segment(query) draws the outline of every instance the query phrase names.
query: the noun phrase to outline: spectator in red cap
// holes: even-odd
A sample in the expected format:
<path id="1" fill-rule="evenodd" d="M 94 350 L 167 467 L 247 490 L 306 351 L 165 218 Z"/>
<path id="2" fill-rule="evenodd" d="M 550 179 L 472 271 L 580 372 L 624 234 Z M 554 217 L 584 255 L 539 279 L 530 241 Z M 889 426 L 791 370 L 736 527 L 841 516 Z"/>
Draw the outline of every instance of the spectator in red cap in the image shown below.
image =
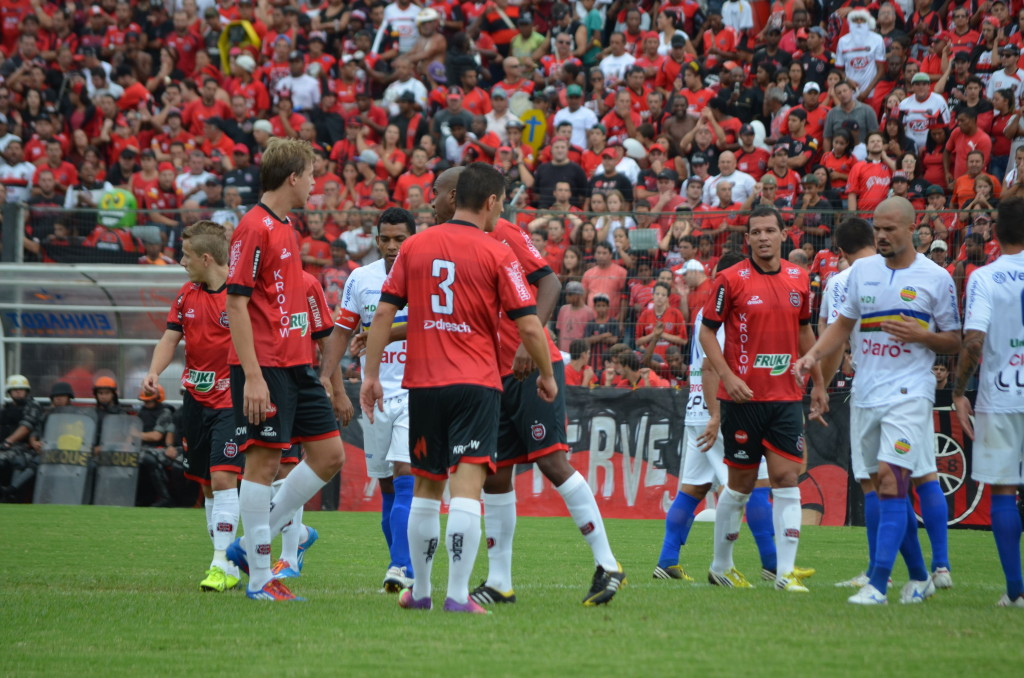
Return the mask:
<path id="1" fill-rule="evenodd" d="M 598 172 L 590 180 L 588 188 L 588 197 L 596 192 L 607 194 L 614 190 L 619 191 L 626 202 L 625 209 L 630 209 L 633 202 L 633 184 L 624 174 L 617 172 L 617 166 L 620 161 L 618 150 L 614 148 L 606 148 L 600 153 L 601 165 Z"/>
<path id="2" fill-rule="evenodd" d="M 232 155 L 235 168 L 224 175 L 224 188 L 233 187 L 237 189 L 243 205 L 252 205 L 256 203 L 259 197 L 259 168 L 252 165 L 249 148 L 245 144 L 237 143 L 232 147 Z"/>

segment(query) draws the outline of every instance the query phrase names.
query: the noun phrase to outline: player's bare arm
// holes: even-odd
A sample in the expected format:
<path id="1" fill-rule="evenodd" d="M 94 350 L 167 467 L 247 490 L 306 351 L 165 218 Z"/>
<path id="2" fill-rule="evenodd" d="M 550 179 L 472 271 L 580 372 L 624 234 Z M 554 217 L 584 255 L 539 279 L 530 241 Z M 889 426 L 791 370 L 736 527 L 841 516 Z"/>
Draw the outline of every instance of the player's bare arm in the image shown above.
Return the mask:
<path id="1" fill-rule="evenodd" d="M 326 350 L 330 345 L 330 340 L 333 336 L 333 330 L 331 335 L 317 340 L 317 344 L 320 351 L 321 372 L 320 380 L 332 403 L 332 407 L 336 418 L 340 420 L 343 426 L 347 426 L 354 413 L 354 408 L 345 391 L 339 369 L 330 369 L 330 375 L 325 378 L 323 374 L 324 367 L 327 362 Z M 336 324 L 334 330 L 339 329 Z"/>
<path id="2" fill-rule="evenodd" d="M 248 311 L 249 296 L 227 294 L 226 308 L 231 328 L 231 337 L 246 379 L 243 391 L 243 414 L 252 425 L 261 424 L 266 418 L 270 403 L 269 390 L 263 376 L 255 351 L 251 321 Z"/>
<path id="3" fill-rule="evenodd" d="M 972 418 L 974 412 L 971 404 L 965 393 L 969 381 L 975 373 L 981 360 L 986 333 L 979 330 L 967 330 L 964 334 L 961 351 L 959 355 L 957 372 L 953 387 L 953 404 L 959 420 L 964 431 L 973 441 L 974 433 Z"/>
<path id="4" fill-rule="evenodd" d="M 542 326 L 546 326 L 550 320 L 560 295 L 561 286 L 557 276 L 549 273 L 537 281 L 536 288 L 537 316 Z M 520 343 L 513 361 L 513 373 L 517 379 L 521 380 L 531 373 L 536 366 L 529 356 L 524 345 Z"/>
<path id="5" fill-rule="evenodd" d="M 832 355 L 844 346 L 856 324 L 856 320 L 840 315 L 836 321 L 829 325 L 822 336 L 818 338 L 817 342 L 798 359 L 793 367 L 793 372 L 797 379 L 802 382 L 807 376 L 812 374 L 812 368 L 824 357 Z"/>
<path id="6" fill-rule="evenodd" d="M 822 416 L 829 411 L 829 405 L 825 382 L 819 365 L 815 362 L 810 369 L 810 376 L 812 380 L 810 418 L 824 426 L 828 426 Z M 810 324 L 800 326 L 799 347 L 802 353 L 806 354 L 815 344 L 815 338 Z"/>
<path id="7" fill-rule="evenodd" d="M 941 355 L 956 354 L 960 349 L 960 334 L 958 330 L 940 331 L 934 332 L 923 326 L 914 318 L 901 314 L 900 320 L 885 321 L 881 323 L 881 330 L 889 334 L 894 340 L 909 343 L 918 343 Z"/>
<path id="8" fill-rule="evenodd" d="M 184 335 L 174 330 L 167 329 L 154 349 L 148 372 L 143 381 L 142 387 L 148 395 L 156 392 L 160 374 L 167 368 L 173 359 L 176 347 Z"/>
<path id="9" fill-rule="evenodd" d="M 751 389 L 744 381 L 734 374 L 728 366 L 721 348 L 718 343 L 716 332 L 707 326 L 701 326 L 699 338 L 704 353 L 706 361 L 719 376 L 731 401 L 741 404 L 749 401 L 754 395 Z"/>
<path id="10" fill-rule="evenodd" d="M 382 300 L 378 305 L 368 333 L 365 363 L 363 370 L 363 379 L 360 391 L 360 404 L 363 412 L 372 424 L 374 420 L 374 406 L 383 413 L 383 391 L 379 376 L 380 364 L 383 352 L 390 340 L 391 327 L 399 308 L 394 304 Z"/>
<path id="11" fill-rule="evenodd" d="M 704 399 L 709 415 L 709 419 L 704 429 L 698 437 L 697 441 L 702 453 L 708 452 L 715 444 L 720 429 L 720 403 L 715 395 L 720 385 L 720 377 L 715 369 L 701 369 L 701 376 L 702 388 L 704 395 Z"/>
<path id="12" fill-rule="evenodd" d="M 516 318 L 517 327 L 523 344 L 539 370 L 537 385 L 538 395 L 547 402 L 553 402 L 558 392 L 545 333 L 537 315 L 529 314 Z"/>

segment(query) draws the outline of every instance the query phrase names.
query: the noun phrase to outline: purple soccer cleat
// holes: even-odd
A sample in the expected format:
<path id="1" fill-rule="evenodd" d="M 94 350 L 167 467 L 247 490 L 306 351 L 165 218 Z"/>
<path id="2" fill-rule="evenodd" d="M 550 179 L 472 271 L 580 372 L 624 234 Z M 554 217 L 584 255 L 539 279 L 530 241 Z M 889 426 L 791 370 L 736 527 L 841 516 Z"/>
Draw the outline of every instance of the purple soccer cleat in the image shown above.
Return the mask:
<path id="1" fill-rule="evenodd" d="M 444 608 L 444 612 L 456 612 L 488 615 L 492 613 L 485 609 L 475 602 L 472 598 L 467 598 L 467 603 L 459 603 L 450 597 L 445 599 Z"/>
<path id="2" fill-rule="evenodd" d="M 432 601 L 430 597 L 426 597 L 418 600 L 414 599 L 411 588 L 406 588 L 401 591 L 398 600 L 399 606 L 406 609 L 432 610 Z"/>

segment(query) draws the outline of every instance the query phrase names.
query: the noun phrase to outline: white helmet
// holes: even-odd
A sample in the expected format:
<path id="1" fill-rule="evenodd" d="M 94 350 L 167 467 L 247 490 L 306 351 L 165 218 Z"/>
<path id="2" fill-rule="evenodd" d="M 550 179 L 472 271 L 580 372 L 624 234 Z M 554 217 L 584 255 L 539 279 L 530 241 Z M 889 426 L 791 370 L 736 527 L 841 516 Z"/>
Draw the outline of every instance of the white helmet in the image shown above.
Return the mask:
<path id="1" fill-rule="evenodd" d="M 5 393 L 14 390 L 19 389 L 30 390 L 30 384 L 27 378 L 23 375 L 17 374 L 13 374 L 8 377 L 5 384 Z"/>

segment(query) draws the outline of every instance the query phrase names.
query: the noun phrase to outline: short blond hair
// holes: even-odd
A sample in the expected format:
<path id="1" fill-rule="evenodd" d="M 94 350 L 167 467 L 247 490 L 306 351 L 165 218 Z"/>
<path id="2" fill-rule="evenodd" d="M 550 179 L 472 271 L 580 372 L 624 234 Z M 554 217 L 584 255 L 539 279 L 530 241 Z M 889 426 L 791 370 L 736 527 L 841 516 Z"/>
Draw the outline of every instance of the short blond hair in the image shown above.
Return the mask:
<path id="1" fill-rule="evenodd" d="M 261 189 L 265 192 L 275 190 L 283 185 L 291 174 L 302 175 L 313 163 L 315 155 L 311 145 L 307 141 L 275 137 L 270 139 L 262 156 L 260 174 Z"/>
<path id="2" fill-rule="evenodd" d="M 228 243 L 224 226 L 209 220 L 200 220 L 185 228 L 182 234 L 182 240 L 189 240 L 193 251 L 196 256 L 201 256 L 208 253 L 218 265 L 226 265 L 228 257 Z"/>

